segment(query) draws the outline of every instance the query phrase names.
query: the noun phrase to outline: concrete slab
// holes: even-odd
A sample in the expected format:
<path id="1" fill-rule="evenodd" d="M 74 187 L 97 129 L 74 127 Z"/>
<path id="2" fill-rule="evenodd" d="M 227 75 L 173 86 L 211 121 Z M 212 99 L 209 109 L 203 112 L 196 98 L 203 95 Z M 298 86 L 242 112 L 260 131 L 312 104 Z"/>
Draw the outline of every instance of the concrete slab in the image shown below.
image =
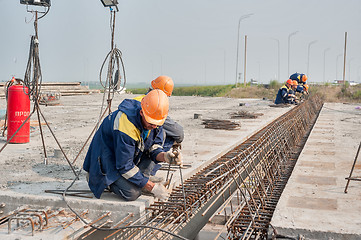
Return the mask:
<path id="1" fill-rule="evenodd" d="M 182 145 L 182 150 L 185 164 L 191 165 L 192 167 L 182 170 L 184 179 L 191 176 L 206 165 L 246 139 L 259 129 L 290 109 L 269 107 L 272 102 L 266 100 L 199 97 L 180 97 L 172 96 L 170 100 L 170 116 L 184 127 L 185 139 Z M 29 144 L 10 144 L 1 152 L 0 163 L 3 167 L 0 171 L 0 202 L 4 202 L 8 205 L 6 211 L 10 211 L 22 205 L 31 205 L 37 208 L 48 206 L 53 208 L 66 207 L 61 196 L 43 192 L 47 190 L 66 189 L 75 177 L 65 158 L 59 151 L 59 147 L 50 132 L 48 126 L 42 125 L 44 134 L 48 165 L 44 164 L 45 157 L 40 135 L 39 127 L 35 125 L 31 130 L 31 139 Z M 89 95 L 61 97 L 61 105 L 45 107 L 41 105 L 41 110 L 60 144 L 64 150 L 69 161 L 73 162 L 95 125 L 99 116 L 103 98 L 103 94 L 93 94 Z M 100 199 L 88 199 L 77 197 L 66 197 L 76 210 L 90 209 L 89 218 L 99 216 L 106 211 L 112 211 L 112 219 L 116 221 L 131 212 L 137 216 L 155 200 L 150 196 L 142 196 L 135 202 L 126 202 L 109 193 L 104 193 Z M 229 119 L 230 114 L 241 110 L 253 113 L 262 113 L 263 115 L 255 119 L 231 119 L 241 125 L 240 130 L 222 130 L 206 129 L 202 123 L 202 119 Z M 125 98 L 132 98 L 137 95 L 125 94 L 114 96 L 112 110 L 116 109 L 119 103 Z M 85 175 L 83 172 L 72 189 L 87 189 Z M 74 164 L 77 171 L 81 168 L 88 145 L 84 149 Z M 180 177 L 178 171 L 174 171 L 172 186 L 178 185 Z M 0 147 L 6 142 L 6 137 L 0 137 Z M 158 175 L 165 177 L 167 172 L 159 171 Z M 6 229 L 0 227 L 0 234 L 6 234 Z M 201 114 L 202 118 L 194 119 L 194 114 Z M 0 98 L 0 105 L 5 105 L 5 100 Z M 37 121 L 35 113 L 30 120 Z M 241 107 L 239 103 L 244 103 Z"/>
<path id="2" fill-rule="evenodd" d="M 361 219 L 359 215 L 361 208 L 361 182 L 351 181 L 347 194 L 344 193 L 346 182 L 345 178 L 348 177 L 361 139 L 361 111 L 356 109 L 356 105 L 336 103 L 325 103 L 317 121 L 301 154 L 279 201 L 271 222 L 272 226 L 282 235 L 295 237 L 302 234 L 307 239 L 361 239 Z M 359 156 L 357 165 L 352 176 L 361 176 L 361 156 Z"/>

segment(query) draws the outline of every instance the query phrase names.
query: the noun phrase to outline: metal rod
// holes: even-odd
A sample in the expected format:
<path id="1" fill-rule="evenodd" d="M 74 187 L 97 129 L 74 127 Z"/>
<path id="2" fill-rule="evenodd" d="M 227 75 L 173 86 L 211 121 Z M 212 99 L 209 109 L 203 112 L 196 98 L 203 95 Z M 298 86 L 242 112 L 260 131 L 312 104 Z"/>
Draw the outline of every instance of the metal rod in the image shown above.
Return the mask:
<path id="1" fill-rule="evenodd" d="M 359 180 L 354 178 L 352 179 L 352 175 L 354 168 L 356 164 L 357 159 L 361 148 L 361 142 L 360 142 L 355 158 L 353 164 L 348 178 L 347 179 L 346 177 L 347 181 L 345 188 L 344 193 L 347 193 L 347 191 L 349 184 L 350 180 L 357 180 Z"/>

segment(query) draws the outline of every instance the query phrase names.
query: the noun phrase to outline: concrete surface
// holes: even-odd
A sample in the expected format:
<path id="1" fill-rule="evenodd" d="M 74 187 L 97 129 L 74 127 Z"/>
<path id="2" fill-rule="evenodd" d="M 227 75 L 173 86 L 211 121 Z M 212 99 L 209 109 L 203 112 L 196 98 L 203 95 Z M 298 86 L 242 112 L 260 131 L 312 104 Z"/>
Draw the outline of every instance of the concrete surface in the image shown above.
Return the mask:
<path id="1" fill-rule="evenodd" d="M 213 160 L 243 141 L 259 129 L 289 110 L 291 108 L 272 108 L 268 105 L 273 103 L 266 100 L 199 97 L 181 97 L 171 96 L 170 101 L 170 116 L 184 127 L 185 137 L 182 147 L 184 163 L 193 166 L 183 170 L 184 179 L 189 177 Z M 0 170 L 0 202 L 6 203 L 3 214 L 23 205 L 30 205 L 35 208 L 42 208 L 46 206 L 53 208 L 66 207 L 61 196 L 43 192 L 48 189 L 66 189 L 74 179 L 74 175 L 63 155 L 59 152 L 59 148 L 46 125 L 42 125 L 45 138 L 48 165 L 44 165 L 44 155 L 39 128 L 36 124 L 37 117 L 34 113 L 31 119 L 34 126 L 31 130 L 31 139 L 29 144 L 9 144 L 0 154 L 0 162 L 3 167 Z M 82 147 L 95 125 L 99 116 L 103 98 L 103 94 L 90 94 L 92 95 L 70 96 L 62 97 L 59 106 L 41 106 L 41 110 L 68 158 L 71 163 Z M 88 199 L 77 197 L 67 197 L 71 206 L 76 210 L 89 209 L 89 218 L 93 219 L 107 211 L 112 211 L 112 220 L 117 221 L 130 212 L 137 216 L 155 200 L 150 196 L 142 196 L 135 202 L 126 202 L 109 193 L 104 193 L 101 199 Z M 202 119 L 230 119 L 230 114 L 242 110 L 252 113 L 262 113 L 263 115 L 255 119 L 232 119 L 232 121 L 242 124 L 239 130 L 222 130 L 206 129 L 202 123 Z M 114 111 L 123 98 L 134 98 L 136 95 L 123 94 L 114 96 L 112 107 Z M 87 189 L 84 171 L 72 189 Z M 88 144 L 75 163 L 75 170 L 81 169 Z M 172 185 L 179 185 L 179 172 L 175 170 Z M 0 230 L 0 235 L 7 236 L 7 229 L 3 224 Z M 6 137 L 0 137 L 0 148 L 6 141 Z M 0 99 L 1 110 L 5 105 L 5 99 Z M 165 177 L 167 171 L 159 171 L 158 175 Z M 194 119 L 194 114 L 201 114 L 201 118 Z"/>
<path id="2" fill-rule="evenodd" d="M 356 107 L 360 105 L 336 103 L 325 103 L 317 121 L 301 154 L 274 213 L 271 223 L 280 235 L 297 237 L 301 235 L 308 239 L 345 239 L 350 240 L 361 239 L 361 182 L 351 180 L 347 194 L 343 192 L 347 182 L 344 178 L 348 177 L 361 139 L 361 111 Z M 359 156 L 352 176 L 361 176 L 361 156 Z"/>

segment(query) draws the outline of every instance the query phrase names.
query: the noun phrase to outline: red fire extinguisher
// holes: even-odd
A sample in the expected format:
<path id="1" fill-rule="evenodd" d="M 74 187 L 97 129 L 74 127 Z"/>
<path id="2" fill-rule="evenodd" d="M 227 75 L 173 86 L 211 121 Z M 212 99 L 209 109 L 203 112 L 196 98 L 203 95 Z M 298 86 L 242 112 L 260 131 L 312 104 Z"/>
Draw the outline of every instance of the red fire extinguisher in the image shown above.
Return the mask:
<path id="1" fill-rule="evenodd" d="M 30 112 L 30 100 L 28 94 L 27 96 L 28 90 L 27 86 L 20 85 L 13 85 L 8 88 L 7 121 L 8 121 L 7 136 L 8 141 L 23 123 L 29 116 Z M 26 122 L 10 141 L 9 143 L 28 143 L 30 138 L 30 118 Z"/>

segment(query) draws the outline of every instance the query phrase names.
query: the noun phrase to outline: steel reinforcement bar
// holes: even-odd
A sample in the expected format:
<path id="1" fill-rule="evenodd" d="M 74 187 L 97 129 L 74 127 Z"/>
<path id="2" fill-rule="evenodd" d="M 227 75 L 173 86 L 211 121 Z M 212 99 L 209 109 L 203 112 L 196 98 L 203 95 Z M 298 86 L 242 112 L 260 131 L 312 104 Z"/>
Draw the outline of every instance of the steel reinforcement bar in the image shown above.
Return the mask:
<path id="1" fill-rule="evenodd" d="M 121 232 L 117 239 L 168 239 L 174 237 L 161 231 L 153 229 L 157 228 L 172 232 L 187 238 L 193 239 L 218 209 L 227 202 L 228 198 L 232 197 L 237 190 L 242 197 L 241 204 L 233 208 L 226 224 L 229 239 L 261 239 L 265 238 L 270 220 L 279 198 L 297 160 L 298 149 L 302 148 L 305 141 L 322 107 L 323 103 L 316 95 L 287 112 L 254 134 L 250 138 L 221 157 L 194 175 L 172 191 L 170 198 L 165 202 L 156 202 L 146 209 L 146 213 L 129 225 L 144 225 L 152 228 L 129 229 Z"/>

